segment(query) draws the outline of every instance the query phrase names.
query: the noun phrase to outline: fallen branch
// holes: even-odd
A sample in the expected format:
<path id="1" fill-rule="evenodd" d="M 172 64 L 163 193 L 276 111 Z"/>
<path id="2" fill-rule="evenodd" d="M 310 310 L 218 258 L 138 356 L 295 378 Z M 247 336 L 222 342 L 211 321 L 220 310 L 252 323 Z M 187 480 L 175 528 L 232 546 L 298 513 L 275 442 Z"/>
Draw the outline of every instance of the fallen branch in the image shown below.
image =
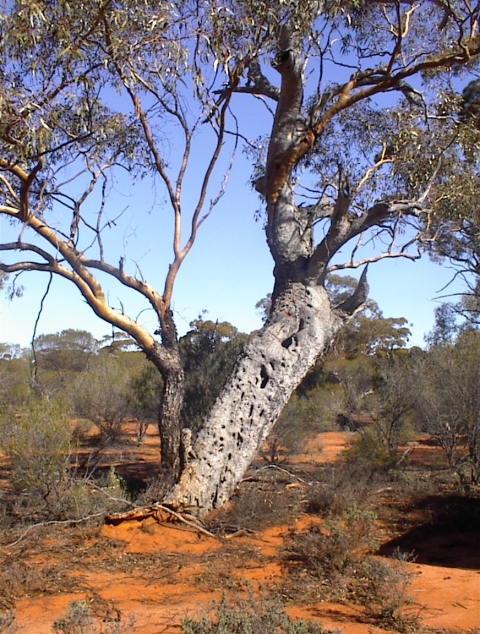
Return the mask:
<path id="1" fill-rule="evenodd" d="M 187 519 L 179 513 L 166 506 L 159 504 L 155 504 L 148 507 L 137 507 L 130 511 L 108 515 L 105 518 L 105 523 L 115 525 L 115 526 L 125 521 L 140 520 L 152 517 L 159 522 L 168 521 L 170 515 L 180 522 L 191 527 L 202 534 L 216 539 L 215 535 L 201 526 L 197 523 L 191 520 Z M 167 515 L 163 517 L 159 511 Z"/>
<path id="2" fill-rule="evenodd" d="M 305 480 L 300 477 L 281 467 L 275 464 L 270 464 L 257 468 L 256 472 L 263 470 L 270 469 L 276 469 L 282 472 L 304 484 L 309 484 Z M 241 481 L 250 481 L 254 480 L 254 476 L 247 476 Z"/>
<path id="3" fill-rule="evenodd" d="M 54 525 L 76 524 L 105 515 L 103 511 L 76 519 L 58 520 L 52 520 L 33 524 L 27 528 L 17 540 L 5 546 L 0 546 L 0 550 L 6 550 L 16 545 L 22 541 L 30 531 L 36 528 Z"/>

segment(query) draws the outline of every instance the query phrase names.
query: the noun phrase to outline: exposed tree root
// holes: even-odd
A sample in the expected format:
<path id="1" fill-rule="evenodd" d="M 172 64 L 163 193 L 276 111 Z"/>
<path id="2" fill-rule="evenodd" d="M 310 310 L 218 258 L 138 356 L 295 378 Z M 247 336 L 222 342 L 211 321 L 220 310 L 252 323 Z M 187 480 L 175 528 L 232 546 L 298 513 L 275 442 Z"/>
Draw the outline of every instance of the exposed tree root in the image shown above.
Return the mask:
<path id="1" fill-rule="evenodd" d="M 139 507 L 126 512 L 110 514 L 105 517 L 105 523 L 116 526 L 125 521 L 142 520 L 149 517 L 153 517 L 158 523 L 178 521 L 186 525 L 207 536 L 217 538 L 214 534 L 204 528 L 191 516 L 187 517 L 167 507 L 160 504 L 155 504 L 147 507 Z"/>

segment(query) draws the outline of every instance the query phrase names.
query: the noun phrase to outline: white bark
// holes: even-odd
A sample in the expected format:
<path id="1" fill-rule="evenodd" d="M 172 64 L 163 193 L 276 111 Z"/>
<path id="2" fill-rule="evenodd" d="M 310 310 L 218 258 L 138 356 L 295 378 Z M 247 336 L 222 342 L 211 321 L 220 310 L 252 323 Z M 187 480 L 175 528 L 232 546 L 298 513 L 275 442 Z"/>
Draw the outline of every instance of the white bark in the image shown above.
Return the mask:
<path id="1" fill-rule="evenodd" d="M 277 300 L 267 324 L 251 339 L 209 416 L 193 448 L 192 457 L 165 503 L 184 508 L 201 515 L 213 508 L 221 507 L 229 499 L 294 390 L 318 357 L 329 344 L 342 321 L 332 311 L 325 289 L 319 286 L 309 287 L 301 283 L 291 283 Z"/>

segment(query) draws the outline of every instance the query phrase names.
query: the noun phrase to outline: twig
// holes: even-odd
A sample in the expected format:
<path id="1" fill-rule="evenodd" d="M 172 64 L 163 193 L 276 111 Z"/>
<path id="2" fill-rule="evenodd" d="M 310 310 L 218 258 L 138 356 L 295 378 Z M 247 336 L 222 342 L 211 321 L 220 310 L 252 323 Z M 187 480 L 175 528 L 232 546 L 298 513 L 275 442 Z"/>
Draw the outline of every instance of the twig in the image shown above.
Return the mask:
<path id="1" fill-rule="evenodd" d="M 43 309 L 44 303 L 48 294 L 50 290 L 53 279 L 53 274 L 50 272 L 49 280 L 44 294 L 41 299 L 39 308 L 38 313 L 36 318 L 32 335 L 31 344 L 32 353 L 33 357 L 33 363 L 32 380 L 35 387 L 38 383 L 38 365 L 35 344 L 36 335 L 38 326 Z"/>
<path id="2" fill-rule="evenodd" d="M 214 534 L 200 526 L 196 523 L 188 520 L 178 513 L 174 511 L 168 507 L 160 504 L 156 504 L 155 508 L 162 510 L 170 514 L 181 522 L 189 526 L 194 528 L 204 535 L 217 539 L 217 538 Z"/>
<path id="3" fill-rule="evenodd" d="M 76 524 L 104 515 L 106 511 L 103 511 L 93 514 L 77 519 L 57 520 L 53 520 L 42 522 L 29 526 L 16 541 L 5 546 L 0 546 L 0 550 L 6 550 L 16 545 L 22 541 L 29 532 L 35 528 L 53 525 Z"/>
<path id="4" fill-rule="evenodd" d="M 193 528 L 204 535 L 215 538 L 217 537 L 212 533 L 200 526 L 195 522 L 187 519 L 179 513 L 166 506 L 159 503 L 156 503 L 150 506 L 142 507 L 130 503 L 133 508 L 133 510 L 122 513 L 117 513 L 105 516 L 106 522 L 109 523 L 115 524 L 132 519 L 138 519 L 150 517 L 155 517 L 156 513 L 160 510 L 170 515 L 179 521 Z M 157 517 L 157 521 L 161 522 Z"/>
<path id="5" fill-rule="evenodd" d="M 305 480 L 285 469 L 277 465 L 273 464 L 269 464 L 262 467 L 260 467 L 255 471 L 260 471 L 266 469 L 277 469 L 293 478 L 295 478 L 299 481 L 304 484 L 308 484 Z M 247 477 L 242 480 L 243 481 L 247 481 L 252 478 L 251 477 Z"/>

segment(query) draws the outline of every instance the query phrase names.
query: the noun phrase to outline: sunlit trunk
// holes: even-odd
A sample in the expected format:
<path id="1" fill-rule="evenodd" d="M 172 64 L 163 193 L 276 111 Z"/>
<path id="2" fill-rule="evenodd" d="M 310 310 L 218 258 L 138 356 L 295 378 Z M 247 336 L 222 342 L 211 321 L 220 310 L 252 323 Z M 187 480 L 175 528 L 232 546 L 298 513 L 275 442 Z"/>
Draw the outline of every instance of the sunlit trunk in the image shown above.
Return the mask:
<path id="1" fill-rule="evenodd" d="M 181 427 L 180 416 L 184 393 L 184 374 L 181 366 L 177 360 L 170 370 L 164 373 L 163 389 L 161 402 L 159 410 L 158 428 L 161 446 L 161 467 L 175 475 L 180 467 L 179 457 L 180 453 Z"/>
<path id="2" fill-rule="evenodd" d="M 308 287 L 301 283 L 290 283 L 278 297 L 268 321 L 262 329 L 252 337 L 197 438 L 179 481 L 165 502 L 203 515 L 211 509 L 220 507 L 230 498 L 291 395 L 318 357 L 328 346 L 340 323 L 334 316 L 325 290 L 319 286 Z"/>
<path id="3" fill-rule="evenodd" d="M 180 414 L 183 402 L 185 389 L 185 378 L 178 345 L 178 339 L 171 311 L 167 311 L 162 317 L 162 326 L 161 330 L 162 344 L 156 344 L 150 350 L 146 351 L 147 357 L 157 368 L 162 375 L 163 385 L 158 417 L 158 425 L 160 441 L 160 456 L 162 469 L 169 473 L 171 477 L 177 478 L 180 467 L 181 426 Z"/>

